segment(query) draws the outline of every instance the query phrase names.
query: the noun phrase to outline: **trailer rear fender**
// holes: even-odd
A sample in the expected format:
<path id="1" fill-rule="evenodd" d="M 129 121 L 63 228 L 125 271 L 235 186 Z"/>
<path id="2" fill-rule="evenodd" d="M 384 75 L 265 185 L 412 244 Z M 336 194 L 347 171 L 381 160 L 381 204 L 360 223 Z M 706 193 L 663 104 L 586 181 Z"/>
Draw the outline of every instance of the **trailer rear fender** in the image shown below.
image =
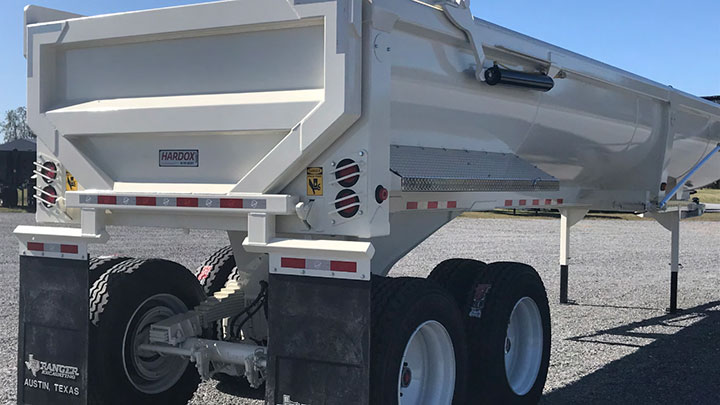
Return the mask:
<path id="1" fill-rule="evenodd" d="M 311 240 L 272 238 L 266 243 L 259 242 L 253 240 L 253 233 L 251 228 L 250 236 L 243 243 L 243 247 L 249 252 L 269 254 L 269 269 L 271 274 L 277 274 L 363 281 L 370 281 L 371 268 L 370 261 L 376 251 L 370 242 L 330 240 Z"/>

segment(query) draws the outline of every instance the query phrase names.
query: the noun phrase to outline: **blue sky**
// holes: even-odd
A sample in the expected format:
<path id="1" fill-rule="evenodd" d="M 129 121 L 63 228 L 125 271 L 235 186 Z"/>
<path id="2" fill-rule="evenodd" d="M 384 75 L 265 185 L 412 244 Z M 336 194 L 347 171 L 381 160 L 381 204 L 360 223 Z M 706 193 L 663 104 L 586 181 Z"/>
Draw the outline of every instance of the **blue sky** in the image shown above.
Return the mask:
<path id="1" fill-rule="evenodd" d="M 473 13 L 478 17 L 616 66 L 696 95 L 720 95 L 720 0 L 690 0 L 683 2 L 668 0 L 605 0 L 601 1 L 535 0 L 496 1 L 472 0 Z M 28 0 L 0 0 L 0 112 L 25 104 L 25 61 L 22 55 L 22 11 Z M 187 0 L 35 0 L 34 4 L 89 15 L 194 3 L 199 1 Z"/>

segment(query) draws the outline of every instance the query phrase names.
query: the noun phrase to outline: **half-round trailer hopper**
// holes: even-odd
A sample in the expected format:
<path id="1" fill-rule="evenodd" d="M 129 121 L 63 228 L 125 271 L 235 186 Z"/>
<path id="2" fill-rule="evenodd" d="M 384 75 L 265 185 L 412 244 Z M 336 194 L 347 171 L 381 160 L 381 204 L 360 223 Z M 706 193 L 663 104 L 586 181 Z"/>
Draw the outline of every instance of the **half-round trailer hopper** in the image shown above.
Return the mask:
<path id="1" fill-rule="evenodd" d="M 203 379 L 219 372 L 246 377 L 254 387 L 267 378 L 267 399 L 272 403 L 444 403 L 464 397 L 466 380 L 475 398 L 495 398 L 499 403 L 540 398 L 549 360 L 549 311 L 542 281 L 528 265 L 455 259 L 439 264 L 427 280 L 391 280 L 383 277 L 403 255 L 460 213 L 505 208 L 559 209 L 561 216 L 561 301 L 567 302 L 569 228 L 591 209 L 645 213 L 673 231 L 673 293 L 677 287 L 679 218 L 702 214 L 703 205 L 688 201 L 688 191 L 719 179 L 720 106 L 473 17 L 466 0 L 239 0 L 91 17 L 31 6 L 26 9 L 29 122 L 38 137 L 38 221 L 80 225 L 76 227 L 19 227 L 22 301 L 42 290 L 65 291 L 67 298 L 51 304 L 73 321 L 75 330 L 46 320 L 38 330 L 39 305 L 21 303 L 21 358 L 34 367 L 34 358 L 75 365 L 84 376 L 95 355 L 117 356 L 105 365 L 95 399 L 116 400 L 113 387 L 125 387 L 124 395 L 167 403 L 190 396 L 194 374 L 175 360 L 191 358 Z M 161 260 L 89 260 L 88 244 L 107 241 L 106 224 L 227 230 L 231 245 L 212 256 L 195 273 L 212 297 L 198 304 L 201 287 L 178 265 Z M 33 403 L 48 403 L 35 389 L 20 387 L 19 396 Z M 74 277 L 45 280 L 46 269 L 66 271 Z M 440 366 L 432 369 L 417 366 L 427 356 Z M 81 403 L 88 390 L 81 377 L 77 390 Z M 65 353 L 47 350 L 80 342 Z M 170 367 L 151 364 L 158 353 Z M 158 373 L 143 374 L 144 366 L 157 367 Z M 86 302 L 88 280 L 94 280 Z"/>

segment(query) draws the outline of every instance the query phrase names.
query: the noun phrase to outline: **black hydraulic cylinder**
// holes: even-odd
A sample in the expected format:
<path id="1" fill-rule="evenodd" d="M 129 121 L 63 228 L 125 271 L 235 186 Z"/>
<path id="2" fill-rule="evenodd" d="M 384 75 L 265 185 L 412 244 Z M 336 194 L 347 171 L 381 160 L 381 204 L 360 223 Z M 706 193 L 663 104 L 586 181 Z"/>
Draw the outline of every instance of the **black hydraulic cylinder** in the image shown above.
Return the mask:
<path id="1" fill-rule="evenodd" d="M 541 74 L 536 74 L 510 70 L 504 69 L 495 66 L 485 71 L 485 79 L 487 84 L 492 86 L 500 84 L 527 88 L 534 90 L 546 92 L 550 90 L 554 87 L 554 80 L 549 76 Z"/>

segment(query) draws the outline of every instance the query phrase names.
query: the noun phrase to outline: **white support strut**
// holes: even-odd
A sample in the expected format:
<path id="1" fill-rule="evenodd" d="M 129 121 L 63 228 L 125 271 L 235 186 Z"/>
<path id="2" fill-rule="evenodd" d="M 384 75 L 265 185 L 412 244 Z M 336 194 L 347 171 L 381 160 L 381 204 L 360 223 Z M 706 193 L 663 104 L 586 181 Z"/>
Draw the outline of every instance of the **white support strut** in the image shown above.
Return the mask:
<path id="1" fill-rule="evenodd" d="M 658 223 L 666 229 L 671 232 L 671 252 L 670 259 L 671 275 L 670 298 L 670 304 L 668 311 L 672 313 L 677 311 L 677 296 L 678 276 L 679 270 L 681 266 L 679 262 L 680 232 L 680 221 L 684 215 L 682 210 L 669 211 L 653 213 L 648 215 L 655 219 Z"/>
<path id="2" fill-rule="evenodd" d="M 561 278 L 560 287 L 560 303 L 568 303 L 568 285 L 570 250 L 570 228 L 584 218 L 590 209 L 586 207 L 568 207 L 559 209 L 561 216 L 560 261 Z"/>

